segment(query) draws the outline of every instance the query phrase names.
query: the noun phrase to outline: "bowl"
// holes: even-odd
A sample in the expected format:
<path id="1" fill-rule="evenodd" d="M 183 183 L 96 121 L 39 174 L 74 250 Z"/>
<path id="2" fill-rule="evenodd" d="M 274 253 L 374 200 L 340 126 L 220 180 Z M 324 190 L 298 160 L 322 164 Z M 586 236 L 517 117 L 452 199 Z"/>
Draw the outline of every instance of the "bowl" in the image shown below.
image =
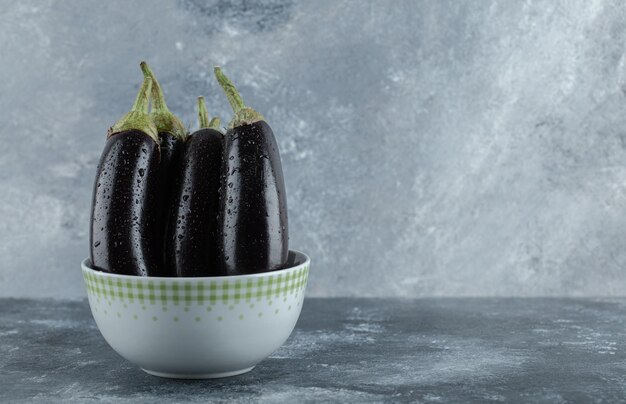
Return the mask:
<path id="1" fill-rule="evenodd" d="M 121 356 L 152 375 L 171 378 L 218 378 L 236 375 L 247 372 L 281 346 L 288 338 L 295 326 L 301 311 L 310 263 L 309 257 L 299 251 L 289 251 L 288 268 L 264 273 L 233 276 L 180 278 L 176 277 L 145 277 L 111 274 L 92 269 L 90 259 L 82 261 L 82 270 L 91 310 L 97 326 L 107 343 Z"/>

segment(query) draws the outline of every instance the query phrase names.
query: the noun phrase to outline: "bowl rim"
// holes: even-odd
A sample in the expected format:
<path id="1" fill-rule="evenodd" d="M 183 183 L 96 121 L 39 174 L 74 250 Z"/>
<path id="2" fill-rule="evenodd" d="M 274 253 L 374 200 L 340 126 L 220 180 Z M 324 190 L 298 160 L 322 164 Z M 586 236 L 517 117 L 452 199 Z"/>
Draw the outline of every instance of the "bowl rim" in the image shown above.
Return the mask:
<path id="1" fill-rule="evenodd" d="M 300 256 L 305 259 L 301 262 L 295 265 L 277 270 L 259 273 L 236 275 L 216 276 L 194 277 L 157 277 L 130 275 L 108 273 L 94 269 L 90 266 L 91 262 L 89 257 L 84 259 L 81 263 L 81 267 L 83 271 L 93 274 L 97 276 L 108 277 L 115 279 L 159 280 L 160 281 L 201 281 L 212 280 L 217 281 L 221 280 L 242 279 L 252 279 L 261 277 L 272 276 L 279 274 L 283 274 L 297 269 L 303 267 L 310 267 L 310 257 L 306 254 L 298 250 L 289 249 L 289 253 L 293 253 L 297 256 Z"/>

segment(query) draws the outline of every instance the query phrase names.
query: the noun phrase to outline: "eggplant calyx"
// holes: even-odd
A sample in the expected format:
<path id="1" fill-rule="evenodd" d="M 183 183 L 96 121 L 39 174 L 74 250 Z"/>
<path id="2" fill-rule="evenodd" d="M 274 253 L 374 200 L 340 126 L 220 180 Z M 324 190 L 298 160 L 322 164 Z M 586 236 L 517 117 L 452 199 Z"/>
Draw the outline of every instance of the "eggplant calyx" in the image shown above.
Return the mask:
<path id="1" fill-rule="evenodd" d="M 179 119 L 172 114 L 162 113 L 156 112 L 152 112 L 152 118 L 159 132 L 169 133 L 183 142 L 187 137 L 187 131 L 185 127 Z"/>
<path id="2" fill-rule="evenodd" d="M 187 136 L 187 131 L 181 120 L 170 111 L 166 104 L 163 92 L 159 83 L 154 74 L 146 62 L 142 61 L 140 66 L 145 78 L 151 79 L 152 83 L 152 88 L 151 92 L 152 98 L 152 107 L 151 116 L 157 128 L 158 132 L 162 132 L 169 133 L 183 142 Z"/>
<path id="3" fill-rule="evenodd" d="M 228 124 L 228 128 L 231 129 L 238 127 L 255 123 L 255 122 L 264 121 L 265 119 L 260 113 L 251 108 L 245 107 L 235 113 L 234 117 L 232 119 Z"/>
<path id="4" fill-rule="evenodd" d="M 143 132 L 159 144 L 158 131 L 156 126 L 152 118 L 148 112 L 148 108 L 150 101 L 150 95 L 152 87 L 152 80 L 148 78 L 144 78 L 142 85 L 138 93 L 135 101 L 130 111 L 110 128 L 107 134 L 107 138 L 122 132 L 134 130 Z"/>
<path id="5" fill-rule="evenodd" d="M 224 91 L 231 106 L 235 114 L 228 126 L 229 130 L 237 127 L 247 125 L 260 121 L 265 121 L 264 117 L 258 112 L 251 108 L 246 107 L 241 96 L 232 82 L 222 71 L 219 66 L 215 66 L 213 71 L 218 82 Z"/>
<path id="6" fill-rule="evenodd" d="M 219 117 L 215 117 L 211 119 L 208 125 L 208 128 L 215 130 L 223 134 L 221 128 L 220 129 L 221 121 Z"/>

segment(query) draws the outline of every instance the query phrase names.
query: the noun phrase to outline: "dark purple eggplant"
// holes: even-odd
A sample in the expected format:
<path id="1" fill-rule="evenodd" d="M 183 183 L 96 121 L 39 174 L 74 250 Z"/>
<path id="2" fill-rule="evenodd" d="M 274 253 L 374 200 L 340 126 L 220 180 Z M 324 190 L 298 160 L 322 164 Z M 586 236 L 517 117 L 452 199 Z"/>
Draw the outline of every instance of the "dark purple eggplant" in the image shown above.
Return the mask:
<path id="1" fill-rule="evenodd" d="M 170 214 L 170 203 L 172 199 L 178 161 L 182 152 L 187 135 L 187 131 L 180 119 L 175 116 L 168 108 L 160 85 L 154 74 L 145 61 L 140 64 L 144 77 L 152 79 L 152 107 L 151 116 L 156 126 L 160 143 L 161 158 L 160 163 L 160 185 L 158 199 L 161 204 L 159 210 L 162 214 L 159 223 L 159 233 L 163 236 L 160 248 L 162 255 L 162 260 L 165 264 L 166 259 L 168 223 Z M 162 265 L 160 273 L 150 274 L 154 276 L 176 276 L 176 272 L 169 265 Z"/>
<path id="2" fill-rule="evenodd" d="M 216 240 L 218 247 L 218 261 L 222 274 L 233 275 L 266 272 L 282 268 L 287 264 L 288 250 L 288 228 L 286 195 L 279 151 L 273 132 L 262 116 L 254 110 L 245 106 L 244 102 L 231 81 L 216 66 L 215 74 L 219 83 L 224 90 L 235 113 L 225 137 L 224 152 L 219 202 L 218 231 Z"/>
<path id="3" fill-rule="evenodd" d="M 203 97 L 198 97 L 200 129 L 190 135 L 185 144 L 184 151 L 181 157 L 172 199 L 172 211 L 168 226 L 166 260 L 168 268 L 181 277 L 214 276 L 220 274 L 217 262 L 217 251 L 215 242 L 217 222 L 218 193 L 222 163 L 223 135 L 219 128 L 220 122 L 218 117 L 209 121 Z"/>
<path id="4" fill-rule="evenodd" d="M 159 223 L 161 215 L 159 198 L 160 180 L 160 154 L 158 132 L 148 112 L 152 80 L 145 78 L 131 110 L 109 130 L 106 144 L 98 165 L 93 194 L 90 228 L 90 257 L 94 267 L 106 272 L 131 275 L 146 276 L 161 273 L 162 257 L 160 249 L 162 235 L 159 232 Z"/>

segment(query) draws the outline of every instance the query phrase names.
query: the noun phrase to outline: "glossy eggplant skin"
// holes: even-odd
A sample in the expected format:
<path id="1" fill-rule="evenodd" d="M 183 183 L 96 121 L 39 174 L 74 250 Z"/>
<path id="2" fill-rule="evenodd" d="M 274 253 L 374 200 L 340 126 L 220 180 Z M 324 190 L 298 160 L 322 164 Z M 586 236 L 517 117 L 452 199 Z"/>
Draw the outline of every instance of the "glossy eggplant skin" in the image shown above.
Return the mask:
<path id="1" fill-rule="evenodd" d="M 176 272 L 166 264 L 167 247 L 168 243 L 167 238 L 168 224 L 171 212 L 170 203 L 172 201 L 177 178 L 176 172 L 178 168 L 180 156 L 184 148 L 184 142 L 177 137 L 168 132 L 158 132 L 160 143 L 160 179 L 159 200 L 160 206 L 158 211 L 162 212 L 159 224 L 162 239 L 160 247 L 162 264 L 160 267 L 160 272 L 151 276 L 164 276 L 171 277 L 176 276 Z"/>
<path id="2" fill-rule="evenodd" d="M 160 246 L 163 234 L 159 232 L 160 218 L 159 206 L 160 172 L 160 154 L 159 145 L 145 133 L 135 130 L 131 130 L 112 135 L 107 141 L 99 162 L 94 186 L 90 227 L 90 257 L 94 267 L 106 272 L 126 275 L 149 276 L 161 273 L 162 257 Z"/>
<path id="3" fill-rule="evenodd" d="M 177 164 L 179 156 L 184 146 L 184 142 L 168 132 L 159 132 L 158 134 L 160 141 L 160 152 L 161 158 L 160 162 L 162 174 L 162 180 L 166 184 L 173 184 L 176 176 L 174 171 Z M 166 185 L 166 188 L 171 188 Z M 167 197 L 166 200 L 170 200 Z"/>
<path id="4" fill-rule="evenodd" d="M 258 273 L 280 269 L 286 265 L 288 253 L 288 231 L 286 195 L 279 150 L 273 133 L 267 122 L 259 121 L 254 123 L 236 127 L 226 132 L 225 139 L 218 223 L 218 259 L 222 275 L 232 275 Z"/>
<path id="5" fill-rule="evenodd" d="M 177 171 L 177 178 L 172 196 L 171 213 L 169 220 L 167 235 L 166 266 L 175 276 L 184 277 L 215 276 L 220 274 L 216 263 L 217 251 L 215 240 L 217 223 L 218 193 L 222 163 L 223 135 L 217 130 L 206 128 L 192 133 L 185 143 Z"/>

